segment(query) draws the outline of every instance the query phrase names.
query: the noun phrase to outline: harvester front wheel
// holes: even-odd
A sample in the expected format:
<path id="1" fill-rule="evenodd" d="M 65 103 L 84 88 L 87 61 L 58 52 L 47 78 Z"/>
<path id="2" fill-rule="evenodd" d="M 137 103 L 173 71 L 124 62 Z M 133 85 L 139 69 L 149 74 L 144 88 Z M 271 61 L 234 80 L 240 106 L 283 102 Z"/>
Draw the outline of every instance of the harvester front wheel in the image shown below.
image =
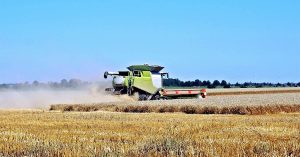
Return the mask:
<path id="1" fill-rule="evenodd" d="M 152 97 L 152 100 L 160 100 L 160 95 L 156 95 Z"/>

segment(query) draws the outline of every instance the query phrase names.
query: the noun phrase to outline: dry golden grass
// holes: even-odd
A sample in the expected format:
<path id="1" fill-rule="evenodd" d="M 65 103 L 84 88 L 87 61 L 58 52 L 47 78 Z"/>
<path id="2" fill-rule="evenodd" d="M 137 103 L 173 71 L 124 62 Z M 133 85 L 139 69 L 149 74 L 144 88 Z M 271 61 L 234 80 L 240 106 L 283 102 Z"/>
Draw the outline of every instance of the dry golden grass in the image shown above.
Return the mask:
<path id="1" fill-rule="evenodd" d="M 101 112 L 53 112 L 31 111 L 0 111 L 0 156 L 299 156 L 300 152 L 300 113 L 288 114 L 256 115 L 257 116 L 239 115 L 196 115 L 176 113 L 165 114 L 155 113 L 147 113 L 143 114 L 131 113 Z"/>
<path id="2" fill-rule="evenodd" d="M 284 112 L 287 113 L 296 112 L 300 112 L 300 94 L 296 93 L 285 93 L 281 94 L 264 94 L 256 95 L 258 94 L 250 95 L 232 95 L 220 96 L 208 97 L 205 99 L 176 100 L 155 101 L 137 102 L 131 102 L 133 101 L 125 102 L 99 103 L 95 104 L 73 104 L 51 105 L 50 110 L 71 111 L 82 111 L 86 112 L 91 111 L 96 111 L 100 110 L 105 111 L 128 112 L 136 112 L 140 113 L 149 112 L 156 112 L 160 113 L 167 112 L 181 112 L 191 114 L 243 114 L 241 115 L 247 114 L 251 115 L 260 114 L 271 114 Z"/>

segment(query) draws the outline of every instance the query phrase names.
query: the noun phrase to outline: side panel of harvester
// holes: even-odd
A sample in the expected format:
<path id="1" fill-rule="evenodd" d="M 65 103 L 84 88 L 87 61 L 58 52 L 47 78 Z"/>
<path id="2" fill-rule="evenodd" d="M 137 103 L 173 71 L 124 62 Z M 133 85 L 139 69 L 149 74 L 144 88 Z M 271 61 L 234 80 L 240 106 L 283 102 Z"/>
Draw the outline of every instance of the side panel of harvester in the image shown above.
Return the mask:
<path id="1" fill-rule="evenodd" d="M 157 88 L 153 85 L 151 74 L 149 71 L 139 71 L 140 74 L 139 74 L 135 76 L 131 76 L 134 77 L 130 80 L 132 80 L 131 84 L 132 82 L 132 87 L 139 90 L 146 92 L 144 93 L 155 94 L 157 92 Z"/>

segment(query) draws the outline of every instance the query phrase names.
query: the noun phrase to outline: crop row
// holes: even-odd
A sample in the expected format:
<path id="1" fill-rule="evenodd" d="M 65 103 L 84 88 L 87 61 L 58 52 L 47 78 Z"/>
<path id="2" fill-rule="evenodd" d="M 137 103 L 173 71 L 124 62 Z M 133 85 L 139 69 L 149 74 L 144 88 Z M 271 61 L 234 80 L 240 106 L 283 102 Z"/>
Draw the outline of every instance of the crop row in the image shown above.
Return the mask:
<path id="1" fill-rule="evenodd" d="M 131 101 L 117 102 L 106 103 L 84 104 L 63 104 L 51 105 L 50 110 L 73 111 L 83 111 L 87 112 L 92 111 L 100 111 L 131 112 L 136 112 L 140 113 L 149 112 L 157 112 L 161 113 L 168 112 L 181 112 L 191 114 L 247 114 L 251 115 L 258 114 L 269 114 L 285 112 L 286 113 L 296 112 L 300 112 L 300 94 L 294 93 L 286 93 L 284 94 L 271 94 L 251 95 L 219 96 L 209 97 L 206 99 L 191 99 L 187 100 L 185 99 L 171 100 L 149 101 L 135 102 Z"/>

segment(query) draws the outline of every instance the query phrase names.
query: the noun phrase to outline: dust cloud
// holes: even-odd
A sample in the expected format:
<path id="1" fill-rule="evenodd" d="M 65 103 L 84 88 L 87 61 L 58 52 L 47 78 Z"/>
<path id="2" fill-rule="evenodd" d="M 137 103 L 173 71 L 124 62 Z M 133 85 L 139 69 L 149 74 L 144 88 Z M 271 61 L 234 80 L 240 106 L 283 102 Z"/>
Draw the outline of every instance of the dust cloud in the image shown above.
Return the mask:
<path id="1" fill-rule="evenodd" d="M 45 89 L 39 88 L 41 89 L 21 90 L 0 90 L 0 109 L 47 109 L 52 104 L 86 104 L 104 102 L 127 101 L 126 98 L 115 96 L 111 94 L 105 92 L 105 88 L 99 84 L 93 85 L 83 88 L 79 89 Z"/>

